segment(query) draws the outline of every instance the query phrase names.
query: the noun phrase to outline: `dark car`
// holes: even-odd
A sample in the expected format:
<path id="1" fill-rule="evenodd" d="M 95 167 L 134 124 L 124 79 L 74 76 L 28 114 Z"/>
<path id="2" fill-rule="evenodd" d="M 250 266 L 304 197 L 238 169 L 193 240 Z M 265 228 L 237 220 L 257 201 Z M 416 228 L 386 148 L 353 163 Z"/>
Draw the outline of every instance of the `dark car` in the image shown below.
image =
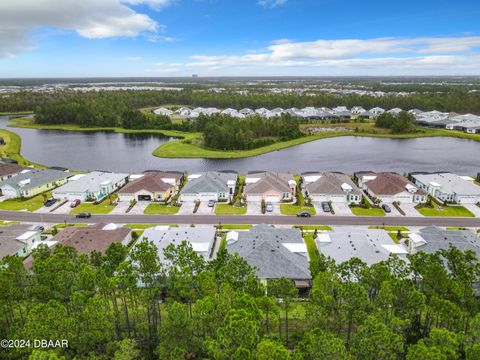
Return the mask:
<path id="1" fill-rule="evenodd" d="M 214 207 L 216 202 L 215 200 L 209 200 L 208 203 L 208 207 Z"/>
<path id="2" fill-rule="evenodd" d="M 310 212 L 306 211 L 302 211 L 304 212 L 297 213 L 296 216 L 299 217 L 311 217 L 311 216 Z"/>
<path id="3" fill-rule="evenodd" d="M 388 204 L 384 204 L 381 206 L 383 210 L 387 213 L 391 213 L 391 209 L 390 206 L 386 205 Z"/>
<path id="4" fill-rule="evenodd" d="M 76 216 L 76 218 L 89 218 L 91 217 L 91 213 L 87 212 L 80 212 L 82 213 L 78 213 Z"/>
<path id="5" fill-rule="evenodd" d="M 323 202 L 321 203 L 322 209 L 325 212 L 331 212 L 331 208 L 329 203 L 327 202 Z"/>
<path id="6" fill-rule="evenodd" d="M 56 203 L 57 201 L 57 199 L 55 199 L 51 198 L 53 199 L 48 199 L 44 204 L 45 207 L 49 207 Z"/>
<path id="7" fill-rule="evenodd" d="M 42 226 L 39 225 L 35 227 L 34 230 L 37 231 L 42 232 L 46 229 Z"/>

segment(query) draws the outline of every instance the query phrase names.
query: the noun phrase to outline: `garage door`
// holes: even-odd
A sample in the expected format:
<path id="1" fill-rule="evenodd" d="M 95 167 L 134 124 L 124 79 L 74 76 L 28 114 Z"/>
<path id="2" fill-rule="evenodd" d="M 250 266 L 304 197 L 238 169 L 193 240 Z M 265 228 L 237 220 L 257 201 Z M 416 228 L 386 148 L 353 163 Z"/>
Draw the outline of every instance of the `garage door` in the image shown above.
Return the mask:
<path id="1" fill-rule="evenodd" d="M 248 195 L 247 198 L 247 202 L 261 202 L 262 197 L 261 196 L 253 195 Z"/>
<path id="2" fill-rule="evenodd" d="M 217 193 L 200 193 L 200 197 L 199 195 L 200 201 L 218 200 L 217 199 Z"/>
<path id="3" fill-rule="evenodd" d="M 269 195 L 265 196 L 265 202 L 270 202 L 274 203 L 275 201 L 275 203 L 280 201 L 280 197 L 276 195 Z"/>
<path id="4" fill-rule="evenodd" d="M 330 197 L 330 201 L 333 203 L 345 203 L 346 201 L 346 200 L 344 195 L 338 196 L 333 195 L 331 196 Z"/>
<path id="5" fill-rule="evenodd" d="M 145 194 L 141 195 L 138 195 L 138 201 L 151 201 L 152 199 L 151 195 Z"/>

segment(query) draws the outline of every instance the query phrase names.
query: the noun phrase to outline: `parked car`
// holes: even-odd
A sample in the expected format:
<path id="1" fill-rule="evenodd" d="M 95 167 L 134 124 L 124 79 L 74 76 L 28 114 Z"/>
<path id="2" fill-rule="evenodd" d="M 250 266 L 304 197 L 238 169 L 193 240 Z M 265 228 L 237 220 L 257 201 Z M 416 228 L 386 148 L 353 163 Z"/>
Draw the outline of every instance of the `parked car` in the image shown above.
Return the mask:
<path id="1" fill-rule="evenodd" d="M 267 212 L 273 212 L 273 204 L 271 202 L 267 202 L 266 205 L 265 209 L 266 209 Z"/>
<path id="2" fill-rule="evenodd" d="M 81 202 L 80 199 L 76 199 L 74 200 L 70 203 L 70 207 L 73 208 L 77 207 Z"/>
<path id="3" fill-rule="evenodd" d="M 311 215 L 309 211 L 302 211 L 304 212 L 297 213 L 297 215 L 295 216 L 300 217 L 311 217 Z"/>
<path id="4" fill-rule="evenodd" d="M 208 203 L 208 207 L 214 207 L 216 202 L 215 200 L 209 200 Z"/>
<path id="5" fill-rule="evenodd" d="M 82 213 L 78 213 L 76 216 L 76 218 L 89 218 L 91 217 L 91 213 L 87 212 L 80 212 Z"/>
<path id="6" fill-rule="evenodd" d="M 391 213 L 391 209 L 389 205 L 385 204 L 384 204 L 381 206 L 383 210 L 387 213 Z"/>
<path id="7" fill-rule="evenodd" d="M 58 200 L 53 198 L 51 199 L 47 199 L 49 200 L 45 201 L 44 205 L 45 207 L 49 207 L 56 203 L 57 201 Z"/>
<path id="8" fill-rule="evenodd" d="M 46 229 L 42 226 L 40 225 L 37 226 L 33 229 L 36 231 L 42 232 Z"/>
<path id="9" fill-rule="evenodd" d="M 329 203 L 327 202 L 323 202 L 321 203 L 322 209 L 325 212 L 331 212 L 331 207 Z"/>

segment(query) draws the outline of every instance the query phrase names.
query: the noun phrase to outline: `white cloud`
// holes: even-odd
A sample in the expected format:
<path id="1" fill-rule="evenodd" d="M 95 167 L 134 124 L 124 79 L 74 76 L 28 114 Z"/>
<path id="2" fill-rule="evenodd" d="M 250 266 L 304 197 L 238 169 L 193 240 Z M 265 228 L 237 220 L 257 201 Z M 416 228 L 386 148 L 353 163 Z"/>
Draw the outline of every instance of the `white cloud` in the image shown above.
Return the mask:
<path id="1" fill-rule="evenodd" d="M 274 8 L 281 5 L 285 4 L 288 1 L 286 0 L 258 0 L 257 3 L 262 6 L 266 8 Z"/>
<path id="2" fill-rule="evenodd" d="M 124 57 L 125 60 L 130 61 L 137 61 L 142 60 L 142 57 L 140 56 L 128 56 Z"/>
<path id="3" fill-rule="evenodd" d="M 454 73 L 458 71 L 465 73 L 480 73 L 480 53 L 477 48 L 480 44 L 480 36 L 468 36 L 467 37 L 433 38 L 377 38 L 373 39 L 321 40 L 309 42 L 296 42 L 284 40 L 274 42 L 264 50 L 254 54 L 248 53 L 237 55 L 195 55 L 190 57 L 193 61 L 186 64 L 188 68 L 208 69 L 215 67 L 230 71 L 242 68 L 249 69 L 254 72 L 259 68 L 287 68 L 310 69 L 318 72 L 324 70 L 328 75 L 328 69 L 334 68 L 339 71 L 343 69 L 352 73 L 359 71 L 374 73 L 391 70 L 397 73 L 407 72 L 416 73 L 420 72 L 429 73 Z"/>
<path id="4" fill-rule="evenodd" d="M 179 63 L 170 63 L 158 62 L 154 64 L 155 66 L 160 67 L 177 67 L 183 65 Z"/>
<path id="5" fill-rule="evenodd" d="M 0 57 L 11 56 L 31 48 L 29 41 L 29 35 L 32 31 L 44 28 L 53 28 L 71 30 L 86 38 L 95 39 L 124 36 L 125 37 L 136 37 L 142 34 L 154 35 L 164 28 L 146 14 L 138 13 L 127 5 L 146 5 L 157 8 L 168 5 L 171 1 L 162 0 L 40 0 L 0 0 Z"/>

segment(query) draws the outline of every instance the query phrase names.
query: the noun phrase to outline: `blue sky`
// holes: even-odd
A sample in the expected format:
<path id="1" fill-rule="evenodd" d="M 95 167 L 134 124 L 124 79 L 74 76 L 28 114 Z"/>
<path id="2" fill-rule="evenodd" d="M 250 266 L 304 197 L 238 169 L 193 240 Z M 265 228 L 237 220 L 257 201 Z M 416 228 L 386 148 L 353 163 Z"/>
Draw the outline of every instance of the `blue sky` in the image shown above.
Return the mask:
<path id="1" fill-rule="evenodd" d="M 480 74 L 480 1 L 470 0 L 447 1 L 443 0 L 404 1 L 347 0 L 74 0 L 1 0 L 0 5 L 0 77 L 139 76 L 188 76 L 195 73 L 201 76 L 218 75 L 456 75 Z"/>

